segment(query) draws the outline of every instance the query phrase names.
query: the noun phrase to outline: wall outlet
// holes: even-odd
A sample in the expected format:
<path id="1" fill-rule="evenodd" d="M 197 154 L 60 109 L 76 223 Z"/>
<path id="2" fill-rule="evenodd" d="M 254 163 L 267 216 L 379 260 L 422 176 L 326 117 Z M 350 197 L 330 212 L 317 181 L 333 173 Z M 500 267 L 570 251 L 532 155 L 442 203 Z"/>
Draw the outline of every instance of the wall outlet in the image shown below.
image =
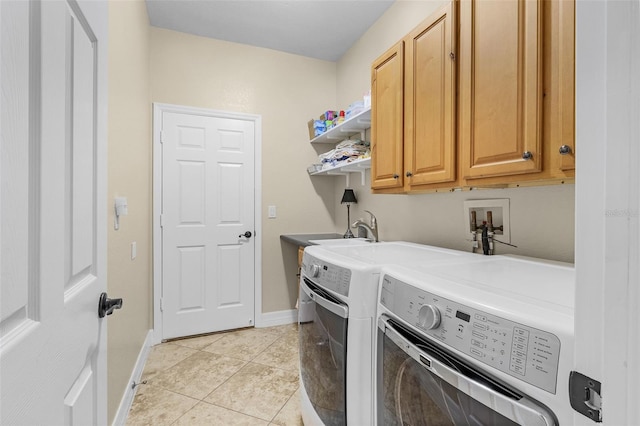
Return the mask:
<path id="1" fill-rule="evenodd" d="M 465 238 L 468 239 L 472 229 L 472 212 L 475 212 L 476 218 L 476 223 L 477 227 L 482 226 L 485 222 L 489 223 L 488 216 L 491 211 L 492 222 L 496 238 L 501 241 L 507 243 L 511 243 L 510 236 L 510 222 L 509 199 L 480 199 L 478 200 L 470 200 L 464 201 L 464 226 L 463 226 Z"/>

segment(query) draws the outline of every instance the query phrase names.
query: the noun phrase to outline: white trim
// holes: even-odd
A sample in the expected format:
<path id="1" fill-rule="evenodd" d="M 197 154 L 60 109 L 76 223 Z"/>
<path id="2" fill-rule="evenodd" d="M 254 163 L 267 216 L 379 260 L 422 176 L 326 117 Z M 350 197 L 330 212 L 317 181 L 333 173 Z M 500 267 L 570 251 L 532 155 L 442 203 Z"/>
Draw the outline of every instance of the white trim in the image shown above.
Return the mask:
<path id="1" fill-rule="evenodd" d="M 262 169 L 261 165 L 262 153 L 262 123 L 260 115 L 240 113 L 159 103 L 153 103 L 153 266 L 154 316 L 153 323 L 154 327 L 153 340 L 154 345 L 162 341 L 162 318 L 160 310 L 160 298 L 162 294 L 162 234 L 160 224 L 160 218 L 162 203 L 162 150 L 155 148 L 160 146 L 163 112 L 169 112 L 253 121 L 255 128 L 254 165 L 255 169 L 254 182 L 254 217 L 255 239 L 254 270 L 254 323 L 258 323 L 262 313 L 262 223 L 261 219 L 262 203 Z"/>
<path id="2" fill-rule="evenodd" d="M 637 167 L 640 155 L 637 143 L 640 129 L 637 119 L 640 108 L 640 88 L 636 77 L 640 68 L 640 28 L 638 24 L 640 15 L 640 2 L 623 1 L 611 2 L 581 0 L 576 2 L 576 144 L 581 153 L 576 158 L 576 273 L 575 332 L 574 369 L 602 383 L 602 425 L 640 424 L 640 414 L 638 382 L 640 378 L 640 360 L 638 268 L 640 231 L 640 178 Z M 575 412 L 573 425 L 592 425 L 593 421 Z"/>
<path id="3" fill-rule="evenodd" d="M 261 328 L 296 323 L 298 319 L 298 309 L 290 309 L 292 310 L 287 310 L 264 313 L 259 317 L 257 317 L 260 321 L 256 320 L 256 328 Z"/>
<path id="4" fill-rule="evenodd" d="M 112 425 L 115 426 L 125 425 L 127 420 L 128 414 L 132 405 L 137 387 L 134 389 L 132 385 L 140 381 L 144 367 L 151 349 L 153 337 L 153 330 L 149 330 L 139 354 L 130 378 L 113 421 Z"/>

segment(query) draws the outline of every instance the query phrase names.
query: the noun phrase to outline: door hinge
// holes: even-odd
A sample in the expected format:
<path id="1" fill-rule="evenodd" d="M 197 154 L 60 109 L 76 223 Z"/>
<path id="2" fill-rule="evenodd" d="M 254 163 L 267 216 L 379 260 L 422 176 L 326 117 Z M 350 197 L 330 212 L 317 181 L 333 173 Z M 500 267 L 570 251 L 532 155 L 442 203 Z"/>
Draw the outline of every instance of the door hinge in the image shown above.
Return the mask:
<path id="1" fill-rule="evenodd" d="M 162 312 L 164 311 L 163 302 L 163 298 L 160 298 L 160 311 Z"/>
<path id="2" fill-rule="evenodd" d="M 166 131 L 162 130 L 160 132 L 160 142 L 161 144 L 165 142 L 165 132 Z"/>
<path id="3" fill-rule="evenodd" d="M 599 423 L 602 422 L 602 408 L 601 383 L 576 371 L 571 371 L 569 381 L 569 391 L 570 403 L 573 409 L 594 421 Z"/>
<path id="4" fill-rule="evenodd" d="M 452 60 L 455 60 L 455 54 L 454 52 L 450 52 L 450 55 L 449 55 Z"/>
<path id="5" fill-rule="evenodd" d="M 162 214 L 161 213 L 159 218 L 160 226 L 162 229 L 164 225 L 164 215 Z"/>

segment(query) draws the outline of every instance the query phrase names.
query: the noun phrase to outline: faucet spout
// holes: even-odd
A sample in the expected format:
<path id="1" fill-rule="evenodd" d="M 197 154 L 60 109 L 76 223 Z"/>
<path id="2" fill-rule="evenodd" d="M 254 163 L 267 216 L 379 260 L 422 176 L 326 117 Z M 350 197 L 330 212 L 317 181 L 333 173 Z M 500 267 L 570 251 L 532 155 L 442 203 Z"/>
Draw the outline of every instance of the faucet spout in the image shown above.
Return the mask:
<path id="1" fill-rule="evenodd" d="M 375 229 L 371 228 L 368 224 L 360 220 L 358 220 L 352 224 L 352 228 L 356 228 L 361 227 L 367 230 L 369 235 L 372 237 L 374 242 L 378 242 L 377 229 Z"/>
<path id="2" fill-rule="evenodd" d="M 364 211 L 370 215 L 370 227 L 375 230 L 377 234 L 377 219 L 374 214 L 370 211 L 368 210 L 366 210 Z"/>
<path id="3" fill-rule="evenodd" d="M 369 235 L 372 237 L 374 242 L 379 242 L 378 231 L 377 220 L 375 216 L 369 210 L 365 210 L 370 216 L 370 225 L 361 220 L 357 220 L 357 221 L 353 223 L 352 227 L 355 228 L 361 227 L 367 230 Z"/>

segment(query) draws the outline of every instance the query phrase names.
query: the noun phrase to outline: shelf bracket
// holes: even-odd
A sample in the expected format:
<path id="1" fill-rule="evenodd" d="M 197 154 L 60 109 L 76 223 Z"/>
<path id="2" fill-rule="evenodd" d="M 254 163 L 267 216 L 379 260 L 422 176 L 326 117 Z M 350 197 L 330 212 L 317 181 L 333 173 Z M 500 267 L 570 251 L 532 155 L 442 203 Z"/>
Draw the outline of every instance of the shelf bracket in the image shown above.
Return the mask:
<path id="1" fill-rule="evenodd" d="M 327 175 L 344 176 L 346 176 L 346 187 L 349 187 L 349 173 L 347 173 L 340 171 L 331 171 L 327 172 Z"/>
<path id="2" fill-rule="evenodd" d="M 346 186 L 349 187 L 349 178 L 351 173 L 359 173 L 360 175 L 361 181 L 361 185 L 364 186 L 365 184 L 365 177 L 366 169 L 362 167 L 358 166 L 356 166 L 352 168 L 346 167 L 341 170 L 348 173 L 346 173 L 347 179 Z"/>

